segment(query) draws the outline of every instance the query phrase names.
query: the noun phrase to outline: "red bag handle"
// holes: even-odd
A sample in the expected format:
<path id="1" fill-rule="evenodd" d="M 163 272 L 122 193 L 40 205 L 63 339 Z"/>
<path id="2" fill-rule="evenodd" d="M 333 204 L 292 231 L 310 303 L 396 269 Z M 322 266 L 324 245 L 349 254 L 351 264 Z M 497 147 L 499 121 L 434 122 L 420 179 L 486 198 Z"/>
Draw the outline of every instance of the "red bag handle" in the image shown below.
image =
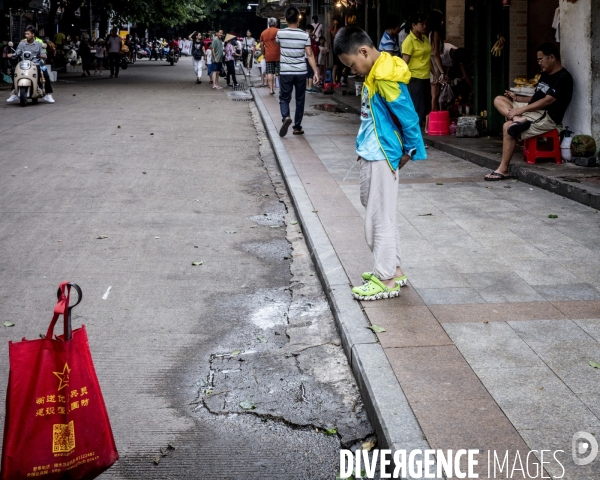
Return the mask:
<path id="1" fill-rule="evenodd" d="M 59 287 L 57 293 L 58 301 L 54 309 L 54 314 L 46 335 L 45 339 L 52 339 L 54 328 L 60 315 L 63 315 L 64 321 L 64 327 L 63 340 L 68 341 L 72 339 L 71 316 L 71 310 L 81 302 L 82 298 L 82 293 L 81 289 L 77 284 L 70 282 L 62 282 Z M 71 287 L 75 288 L 78 294 L 78 302 L 69 307 L 70 299 L 70 295 Z"/>

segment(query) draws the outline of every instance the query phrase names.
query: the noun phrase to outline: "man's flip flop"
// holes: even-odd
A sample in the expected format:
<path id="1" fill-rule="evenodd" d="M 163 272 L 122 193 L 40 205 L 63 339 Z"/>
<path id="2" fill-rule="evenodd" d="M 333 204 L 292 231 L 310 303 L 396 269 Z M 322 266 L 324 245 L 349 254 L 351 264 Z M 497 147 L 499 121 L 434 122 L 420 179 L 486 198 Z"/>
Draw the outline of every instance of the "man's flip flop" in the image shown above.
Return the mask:
<path id="1" fill-rule="evenodd" d="M 524 132 L 529 129 L 532 123 L 532 122 L 528 120 L 524 122 L 515 122 L 508 128 L 507 133 L 511 136 L 516 139 L 519 139 L 519 136 Z"/>
<path id="2" fill-rule="evenodd" d="M 499 181 L 512 179 L 516 178 L 512 175 L 505 175 L 498 172 L 494 171 L 484 177 L 485 182 L 486 181 Z M 493 174 L 493 177 L 489 176 Z"/>

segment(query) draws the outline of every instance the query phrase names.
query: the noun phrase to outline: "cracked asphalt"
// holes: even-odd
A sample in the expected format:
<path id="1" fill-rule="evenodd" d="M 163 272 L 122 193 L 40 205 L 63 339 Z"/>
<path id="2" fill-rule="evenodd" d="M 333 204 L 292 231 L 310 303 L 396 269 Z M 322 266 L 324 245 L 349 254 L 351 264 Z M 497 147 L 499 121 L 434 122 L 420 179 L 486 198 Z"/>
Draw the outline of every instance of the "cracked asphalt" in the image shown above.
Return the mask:
<path id="1" fill-rule="evenodd" d="M 0 330 L 0 395 L 5 395 L 8 373 L 8 341 L 36 337 L 48 327 L 58 282 L 69 279 L 83 287 L 84 301 L 73 312 L 74 327 L 86 324 L 98 376 L 103 390 L 121 459 L 100 478 L 131 479 L 231 479 L 334 478 L 339 466 L 339 448 L 355 445 L 373 434 L 300 229 L 255 108 L 252 102 L 232 102 L 205 83 L 196 86 L 190 58 L 175 65 L 140 62 L 113 80 L 106 77 L 70 78 L 55 85 L 56 104 L 21 107 L 0 103 L 1 190 L 0 261 L 0 313 L 16 326 Z"/>

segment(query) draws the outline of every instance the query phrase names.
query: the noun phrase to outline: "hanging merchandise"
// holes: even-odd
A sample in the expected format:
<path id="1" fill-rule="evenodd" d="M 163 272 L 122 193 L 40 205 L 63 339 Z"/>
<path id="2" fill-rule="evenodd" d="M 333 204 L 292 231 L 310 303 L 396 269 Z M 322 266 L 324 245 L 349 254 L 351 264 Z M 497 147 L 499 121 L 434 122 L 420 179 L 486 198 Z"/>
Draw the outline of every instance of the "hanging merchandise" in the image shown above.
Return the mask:
<path id="1" fill-rule="evenodd" d="M 501 35 L 499 35 L 497 40 L 492 49 L 491 52 L 493 56 L 497 57 L 501 56 L 504 46 L 505 42 L 505 38 Z"/>
<path id="2" fill-rule="evenodd" d="M 511 6 L 511 0 L 502 0 L 502 3 L 503 7 L 507 8 Z"/>

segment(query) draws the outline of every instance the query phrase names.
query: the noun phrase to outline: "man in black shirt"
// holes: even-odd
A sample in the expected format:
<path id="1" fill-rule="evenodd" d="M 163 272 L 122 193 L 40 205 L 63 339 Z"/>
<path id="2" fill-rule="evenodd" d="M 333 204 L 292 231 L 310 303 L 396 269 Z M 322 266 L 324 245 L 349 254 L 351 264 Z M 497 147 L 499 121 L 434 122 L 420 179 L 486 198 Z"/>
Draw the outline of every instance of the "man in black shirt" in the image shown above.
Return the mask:
<path id="1" fill-rule="evenodd" d="M 534 94 L 531 98 L 517 95 L 510 91 L 506 91 L 504 96 L 499 96 L 494 100 L 494 104 L 499 112 L 509 120 L 504 124 L 503 133 L 503 149 L 501 165 L 495 171 L 485 176 L 486 181 L 496 181 L 511 178 L 509 174 L 509 164 L 513 156 L 517 141 L 536 136 L 555 129 L 562 121 L 565 112 L 572 98 L 573 92 L 573 77 L 561 64 L 559 49 L 553 43 L 545 43 L 538 48 L 537 55 L 537 60 L 540 65 L 542 73 Z"/>

